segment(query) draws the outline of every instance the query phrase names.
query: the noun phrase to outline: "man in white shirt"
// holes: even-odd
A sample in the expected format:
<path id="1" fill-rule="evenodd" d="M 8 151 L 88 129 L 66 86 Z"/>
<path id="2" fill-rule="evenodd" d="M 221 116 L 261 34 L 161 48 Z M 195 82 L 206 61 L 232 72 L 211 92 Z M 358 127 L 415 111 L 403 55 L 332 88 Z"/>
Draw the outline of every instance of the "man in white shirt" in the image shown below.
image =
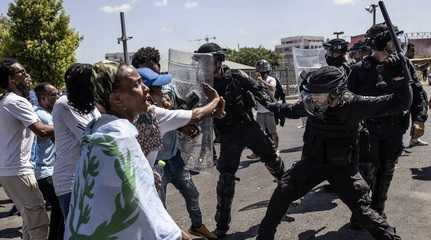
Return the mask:
<path id="1" fill-rule="evenodd" d="M 0 64 L 0 89 L 5 92 L 0 97 L 0 183 L 8 195 L 17 207 L 23 219 L 23 239 L 30 239 L 34 240 L 47 239 L 48 235 L 48 217 L 45 208 L 44 200 L 37 183 L 32 165 L 30 161 L 32 144 L 34 139 L 34 134 L 40 137 L 53 137 L 53 127 L 43 124 L 36 115 L 31 104 L 26 98 L 28 97 L 31 84 L 31 78 L 22 65 L 14 59 L 4 59 Z"/>
<path id="2" fill-rule="evenodd" d="M 75 64 L 70 67 L 66 73 L 66 79 L 67 96 L 60 97 L 55 104 L 52 113 L 55 133 L 56 159 L 54 166 L 53 181 L 56 194 L 58 197 L 64 218 L 66 219 L 69 210 L 70 198 L 75 177 L 76 162 L 80 159 L 80 140 L 88 123 L 101 116 L 99 112 L 93 105 L 87 112 L 79 112 L 71 105 L 67 98 L 75 98 L 78 96 L 84 98 L 87 96 L 86 90 L 91 89 L 82 84 L 86 78 L 91 76 L 92 66 L 88 64 Z"/>
<path id="3" fill-rule="evenodd" d="M 278 142 L 279 138 L 278 137 L 275 119 L 273 113 L 257 102 L 256 110 L 257 112 L 256 120 L 262 129 L 268 134 L 269 134 L 273 142 L 274 147 L 277 151 L 278 146 Z M 261 84 L 270 92 L 273 98 L 276 90 L 277 80 L 268 74 L 272 71 L 270 63 L 263 58 L 256 63 L 256 70 L 258 74 L 257 80 Z M 254 153 L 246 157 L 252 159 L 258 158 L 258 156 Z"/>

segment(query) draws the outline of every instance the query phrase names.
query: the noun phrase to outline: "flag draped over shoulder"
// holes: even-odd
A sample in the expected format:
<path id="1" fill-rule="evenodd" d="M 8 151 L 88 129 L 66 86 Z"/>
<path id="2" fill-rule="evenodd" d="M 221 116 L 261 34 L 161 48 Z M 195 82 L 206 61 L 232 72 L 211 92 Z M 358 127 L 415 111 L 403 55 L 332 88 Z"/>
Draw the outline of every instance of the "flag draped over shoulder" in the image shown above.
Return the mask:
<path id="1" fill-rule="evenodd" d="M 111 239 L 180 239 L 181 231 L 163 207 L 155 189 L 153 172 L 136 139 L 137 130 L 127 119 L 119 119 L 111 115 L 105 115 L 90 124 L 82 140 L 81 149 L 81 156 L 77 166 L 75 182 L 72 194 L 70 209 L 66 225 L 65 239 L 90 239 L 94 240 Z"/>

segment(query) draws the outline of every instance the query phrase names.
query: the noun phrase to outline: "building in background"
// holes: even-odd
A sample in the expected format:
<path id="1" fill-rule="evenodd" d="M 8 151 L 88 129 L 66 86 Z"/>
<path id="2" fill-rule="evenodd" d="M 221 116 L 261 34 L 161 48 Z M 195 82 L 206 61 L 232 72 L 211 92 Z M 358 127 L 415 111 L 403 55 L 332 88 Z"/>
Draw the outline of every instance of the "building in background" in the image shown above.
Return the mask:
<path id="1" fill-rule="evenodd" d="M 280 65 L 276 68 L 275 72 L 286 73 L 276 77 L 278 77 L 282 84 L 286 86 L 286 95 L 291 95 L 292 92 L 296 92 L 296 90 L 289 87 L 290 86 L 296 86 L 296 77 L 294 69 L 293 56 L 292 48 L 313 49 L 322 48 L 325 40 L 323 36 L 294 36 L 292 37 L 281 38 L 281 44 L 275 46 L 275 52 L 279 54 L 281 57 Z"/>
<path id="2" fill-rule="evenodd" d="M 413 33 L 407 33 L 407 34 L 409 41 L 415 45 L 415 58 L 427 58 L 431 57 L 431 32 L 415 32 Z"/>

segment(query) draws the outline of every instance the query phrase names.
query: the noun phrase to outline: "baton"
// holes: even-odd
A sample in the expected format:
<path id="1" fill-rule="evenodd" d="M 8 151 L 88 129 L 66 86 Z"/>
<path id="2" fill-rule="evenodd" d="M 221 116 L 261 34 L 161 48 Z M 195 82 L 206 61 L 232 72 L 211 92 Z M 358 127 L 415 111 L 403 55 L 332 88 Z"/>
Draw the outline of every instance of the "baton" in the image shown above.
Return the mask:
<path id="1" fill-rule="evenodd" d="M 400 43 L 396 35 L 395 31 L 388 13 L 384 3 L 383 1 L 379 1 L 378 3 L 382 13 L 384 19 L 387 26 L 396 50 L 398 56 L 402 65 L 404 78 L 408 79 L 408 81 L 411 81 L 411 76 L 410 71 L 405 58 L 402 51 Z"/>

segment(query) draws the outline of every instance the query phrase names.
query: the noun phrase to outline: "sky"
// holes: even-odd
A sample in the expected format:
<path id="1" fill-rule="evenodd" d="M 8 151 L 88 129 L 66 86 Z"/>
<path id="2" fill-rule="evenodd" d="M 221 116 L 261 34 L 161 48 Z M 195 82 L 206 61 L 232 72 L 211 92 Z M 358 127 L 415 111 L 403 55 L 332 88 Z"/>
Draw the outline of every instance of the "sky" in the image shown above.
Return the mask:
<path id="1" fill-rule="evenodd" d="M 208 37 L 217 37 L 214 41 L 227 48 L 263 46 L 272 49 L 279 43 L 282 37 L 301 35 L 313 35 L 329 37 L 333 37 L 332 33 L 336 31 L 345 31 L 345 37 L 364 33 L 372 23 L 372 15 L 364 10 L 368 5 L 377 1 L 363 0 L 208 0 L 64 0 L 64 8 L 70 17 L 71 25 L 83 38 L 77 51 L 77 61 L 91 63 L 104 59 L 105 53 L 122 51 L 122 45 L 117 44 L 117 38 L 121 36 L 120 17 L 119 11 L 126 11 L 126 20 L 127 34 L 134 37 L 128 43 L 129 51 L 135 51 L 141 47 L 150 46 L 158 48 L 162 54 L 162 58 L 166 57 L 169 48 L 192 51 L 196 49 L 205 42 L 196 40 Z M 393 23 L 406 32 L 431 32 L 430 16 L 431 0 L 386 0 L 385 2 Z M 0 0 L 0 14 L 6 15 L 8 7 L 13 0 Z M 378 22 L 383 21 L 378 10 Z"/>

